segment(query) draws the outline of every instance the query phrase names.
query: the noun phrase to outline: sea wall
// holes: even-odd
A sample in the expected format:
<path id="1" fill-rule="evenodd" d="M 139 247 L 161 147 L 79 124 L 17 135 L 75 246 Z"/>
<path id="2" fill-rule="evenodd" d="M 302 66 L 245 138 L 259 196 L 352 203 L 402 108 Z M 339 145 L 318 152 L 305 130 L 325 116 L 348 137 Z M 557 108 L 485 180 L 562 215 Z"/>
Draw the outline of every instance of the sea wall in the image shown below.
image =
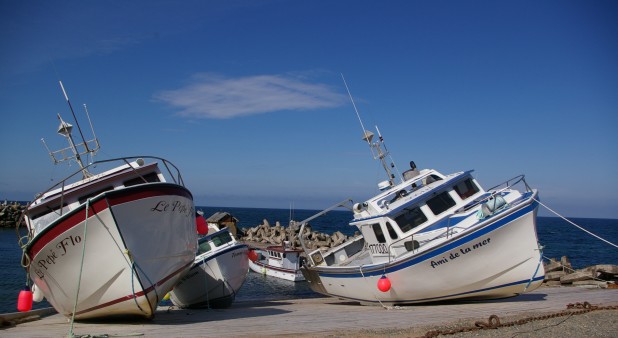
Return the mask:
<path id="1" fill-rule="evenodd" d="M 10 202 L 3 202 L 0 206 L 0 228 L 14 228 L 19 220 L 21 216 L 22 212 L 25 208 L 25 206 L 16 202 L 8 203 Z"/>
<path id="2" fill-rule="evenodd" d="M 566 255 L 559 259 L 551 258 L 544 264 L 545 272 L 544 286 L 574 286 L 586 288 L 618 288 L 618 266 L 610 264 L 599 264 L 576 270 L 572 268 L 570 261 Z"/>
<path id="3" fill-rule="evenodd" d="M 278 220 L 273 227 L 269 223 L 265 218 L 261 224 L 251 228 L 242 228 L 238 233 L 238 239 L 242 241 L 270 245 L 280 245 L 286 240 L 292 248 L 301 248 L 299 237 L 300 229 L 300 224 L 292 222 L 289 226 L 285 227 L 280 224 Z M 305 226 L 303 235 L 305 239 L 305 244 L 308 250 L 314 250 L 318 248 L 325 250 L 339 245 L 353 237 L 347 236 L 338 231 L 331 235 L 312 230 L 309 224 Z"/>

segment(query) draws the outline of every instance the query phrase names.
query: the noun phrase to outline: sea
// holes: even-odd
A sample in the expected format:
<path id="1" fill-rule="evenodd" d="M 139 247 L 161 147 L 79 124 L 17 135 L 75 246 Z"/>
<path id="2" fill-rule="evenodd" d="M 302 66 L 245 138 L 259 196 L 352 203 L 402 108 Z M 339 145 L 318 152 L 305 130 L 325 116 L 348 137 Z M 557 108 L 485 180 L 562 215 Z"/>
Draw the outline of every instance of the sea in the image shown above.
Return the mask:
<path id="1" fill-rule="evenodd" d="M 605 240 L 601 240 L 585 232 L 561 218 L 555 217 L 539 217 L 537 224 L 538 236 L 543 249 L 543 255 L 546 259 L 567 256 L 575 269 L 598 264 L 611 264 L 618 265 L 618 248 L 605 242 L 618 244 L 618 219 L 569 218 L 570 221 Z M 18 295 L 26 283 L 26 274 L 20 263 L 21 255 L 17 234 L 14 229 L 0 229 L 0 314 L 16 312 Z M 237 294 L 236 301 L 289 299 L 321 297 L 309 288 L 306 282 L 291 282 L 250 272 L 245 283 Z M 249 228 L 262 224 L 266 219 L 272 226 L 279 222 L 286 227 L 291 219 L 301 221 L 315 214 L 319 210 L 294 210 L 253 208 L 217 207 L 196 207 L 208 216 L 220 211 L 227 211 L 239 220 L 238 228 Z M 311 222 L 312 230 L 330 234 L 339 231 L 347 235 L 353 235 L 357 228 L 347 225 L 352 216 L 351 212 L 341 211 L 333 211 Z M 34 303 L 33 308 L 38 309 L 51 306 L 44 301 L 39 303 Z"/>

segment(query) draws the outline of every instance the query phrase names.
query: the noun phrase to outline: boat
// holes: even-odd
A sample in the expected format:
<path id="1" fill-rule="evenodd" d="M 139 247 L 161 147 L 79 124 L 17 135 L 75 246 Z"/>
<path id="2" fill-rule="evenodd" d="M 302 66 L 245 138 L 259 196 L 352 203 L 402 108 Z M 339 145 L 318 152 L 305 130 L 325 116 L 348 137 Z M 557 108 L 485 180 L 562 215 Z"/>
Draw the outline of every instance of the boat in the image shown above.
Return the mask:
<path id="1" fill-rule="evenodd" d="M 285 241 L 282 245 L 273 245 L 262 249 L 258 248 L 251 248 L 255 253 L 249 255 L 248 263 L 251 270 L 261 274 L 286 280 L 296 282 L 305 280 L 305 278 L 300 270 L 300 266 L 304 263 L 306 257 L 300 256 L 304 253 L 302 249 L 290 247 L 289 242 Z"/>
<path id="2" fill-rule="evenodd" d="M 65 161 L 75 161 L 80 168 L 37 196 L 26 206 L 23 219 L 28 233 L 19 239 L 23 252 L 22 263 L 31 282 L 35 300 L 46 299 L 58 313 L 75 320 L 95 319 L 109 317 L 130 316 L 152 318 L 159 302 L 189 269 L 193 263 L 197 247 L 195 209 L 192 194 L 184 185 L 180 172 L 174 164 L 162 158 L 147 156 L 125 157 L 87 162 L 86 157 L 93 156 L 100 147 L 92 128 L 93 139 L 87 141 L 79 127 L 82 142 L 74 141 L 73 126 L 58 115 L 60 122 L 58 133 L 67 139 L 69 147 L 49 153 L 55 164 Z M 61 88 L 74 116 L 73 110 L 61 81 Z"/>
<path id="3" fill-rule="evenodd" d="M 199 247 L 197 255 L 189 271 L 174 287 L 170 294 L 170 298 L 173 304 L 181 308 L 228 308 L 233 302 L 237 293 L 245 282 L 249 270 L 247 257 L 249 250 L 247 245 L 236 241 L 228 227 L 220 229 L 215 224 L 208 222 L 208 235 L 199 239 Z"/>
<path id="4" fill-rule="evenodd" d="M 492 299 L 511 297 L 536 289 L 544 279 L 541 248 L 536 231 L 536 219 L 539 202 L 538 191 L 529 186 L 522 174 L 485 191 L 469 170 L 445 175 L 433 169 L 417 169 L 414 161 L 410 162 L 410 169 L 402 174 L 394 173 L 395 164 L 388 165 L 387 157 L 392 160 L 378 128 L 379 141 L 373 141 L 374 133 L 363 128 L 363 140 L 369 144 L 375 159 L 380 161 L 388 179 L 378 184 L 379 193 L 359 204 L 347 199 L 312 216 L 301 222 L 301 235 L 308 222 L 336 209 L 345 208 L 351 212 L 350 226 L 356 227 L 360 235 L 328 250 L 308 250 L 303 236 L 299 235 L 302 246 L 307 255 L 307 263 L 300 269 L 312 290 L 322 294 L 367 304 L 398 305 L 449 300 Z"/>

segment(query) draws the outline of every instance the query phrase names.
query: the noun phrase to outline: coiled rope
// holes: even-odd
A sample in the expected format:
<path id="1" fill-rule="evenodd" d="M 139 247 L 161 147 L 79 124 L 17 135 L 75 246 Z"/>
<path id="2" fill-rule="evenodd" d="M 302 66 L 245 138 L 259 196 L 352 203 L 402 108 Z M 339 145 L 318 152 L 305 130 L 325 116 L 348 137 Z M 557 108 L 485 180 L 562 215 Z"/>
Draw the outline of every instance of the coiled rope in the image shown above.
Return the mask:
<path id="1" fill-rule="evenodd" d="M 476 321 L 473 326 L 462 327 L 449 330 L 432 330 L 420 337 L 427 338 L 436 337 L 440 335 L 450 335 L 463 332 L 492 329 L 497 329 L 503 327 L 509 327 L 517 325 L 521 325 L 535 321 L 545 320 L 550 318 L 567 317 L 565 320 L 572 316 L 587 313 L 598 310 L 618 310 L 618 306 L 598 306 L 592 305 L 588 302 L 578 303 L 571 303 L 566 305 L 566 309 L 559 312 L 536 316 L 532 316 L 513 321 L 502 323 L 497 315 L 493 314 L 489 316 L 487 322 L 481 321 Z"/>

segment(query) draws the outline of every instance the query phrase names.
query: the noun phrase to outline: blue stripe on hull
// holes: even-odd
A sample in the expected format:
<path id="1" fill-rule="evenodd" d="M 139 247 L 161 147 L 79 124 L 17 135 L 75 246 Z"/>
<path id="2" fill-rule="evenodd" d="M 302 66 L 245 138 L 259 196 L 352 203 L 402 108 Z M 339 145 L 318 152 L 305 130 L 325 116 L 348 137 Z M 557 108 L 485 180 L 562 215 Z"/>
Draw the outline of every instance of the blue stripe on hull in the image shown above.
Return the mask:
<path id="1" fill-rule="evenodd" d="M 522 280 L 520 281 L 514 282 L 492 287 L 469 291 L 465 292 L 446 295 L 445 296 L 425 298 L 390 301 L 381 300 L 381 303 L 387 303 L 402 304 L 430 302 L 434 301 L 447 300 L 453 298 L 466 298 L 465 295 L 470 295 L 470 298 L 472 298 L 474 294 L 502 288 L 507 287 L 529 284 L 530 280 Z M 346 298 L 347 299 L 359 301 L 367 303 L 377 303 L 380 301 L 374 301 L 366 299 L 360 299 L 337 295 L 332 294 L 329 296 Z M 531 282 L 544 281 L 544 276 L 533 278 Z M 514 293 L 513 295 L 518 295 Z"/>
<path id="2" fill-rule="evenodd" d="M 516 219 L 534 211 L 538 207 L 538 202 L 534 202 L 506 216 L 501 218 L 490 224 L 453 242 L 434 249 L 417 257 L 412 257 L 406 260 L 384 268 L 384 264 L 375 264 L 365 268 L 362 273 L 358 272 L 327 272 L 328 269 L 315 268 L 319 273 L 319 277 L 346 278 L 356 278 L 381 275 L 385 273 L 390 273 L 407 268 L 440 255 L 462 245 L 470 242 L 508 224 Z"/>
<path id="3" fill-rule="evenodd" d="M 192 265 L 191 270 L 204 264 L 218 257 L 231 251 L 234 251 L 240 249 L 248 249 L 248 246 L 244 244 L 239 244 L 241 245 L 235 245 L 221 251 L 205 259 L 196 259 L 193 266 Z"/>

